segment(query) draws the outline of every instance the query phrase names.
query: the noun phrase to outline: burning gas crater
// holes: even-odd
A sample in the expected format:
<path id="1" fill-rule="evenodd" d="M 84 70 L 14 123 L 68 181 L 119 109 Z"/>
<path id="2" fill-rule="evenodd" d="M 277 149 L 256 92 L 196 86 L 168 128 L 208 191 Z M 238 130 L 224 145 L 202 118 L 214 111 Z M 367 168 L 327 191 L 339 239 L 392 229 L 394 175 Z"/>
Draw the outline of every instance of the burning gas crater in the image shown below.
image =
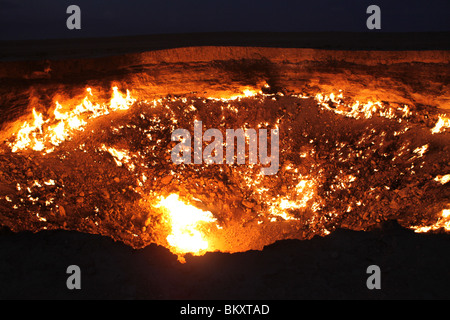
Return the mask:
<path id="1" fill-rule="evenodd" d="M 0 222 L 15 231 L 29 230 L 64 229 L 106 235 L 137 248 L 156 243 L 167 247 L 183 261 L 185 254 L 203 254 L 208 251 L 235 252 L 261 248 L 277 240 L 290 238 L 307 239 L 317 235 L 327 235 L 338 227 L 365 230 L 384 220 L 395 219 L 405 226 L 420 232 L 449 229 L 450 217 L 450 152 L 450 116 L 434 108 L 420 108 L 385 102 L 361 102 L 345 97 L 342 92 L 313 94 L 266 94 L 251 88 L 243 88 L 241 94 L 228 97 L 169 96 L 148 101 L 113 87 L 111 99 L 105 102 L 96 101 L 95 89 L 88 88 L 84 99 L 74 105 L 60 101 L 47 110 L 33 110 L 28 120 L 17 123 L 17 130 L 7 137 L 1 150 Z M 206 127 L 223 130 L 230 128 L 276 128 L 280 131 L 279 170 L 276 175 L 261 175 L 261 164 L 176 164 L 171 161 L 170 152 L 176 142 L 171 141 L 171 133 L 178 128 L 192 129 L 195 120 L 203 121 Z"/>

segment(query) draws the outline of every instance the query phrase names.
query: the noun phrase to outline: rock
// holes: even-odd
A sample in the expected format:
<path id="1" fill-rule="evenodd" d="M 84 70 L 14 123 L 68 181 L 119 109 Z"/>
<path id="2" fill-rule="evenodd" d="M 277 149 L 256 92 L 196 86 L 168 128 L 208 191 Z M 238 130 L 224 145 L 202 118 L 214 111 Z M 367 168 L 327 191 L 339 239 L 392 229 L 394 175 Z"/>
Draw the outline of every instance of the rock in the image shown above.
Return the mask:
<path id="1" fill-rule="evenodd" d="M 169 184 L 172 180 L 173 176 L 172 175 L 168 175 L 166 176 L 161 179 L 161 183 L 165 185 Z"/>
<path id="2" fill-rule="evenodd" d="M 116 177 L 114 178 L 114 182 L 119 183 L 120 182 L 120 178 Z"/>
<path id="3" fill-rule="evenodd" d="M 401 198 L 405 198 L 408 197 L 409 193 L 410 195 L 410 189 L 407 187 L 404 188 L 400 190 L 399 190 L 398 194 L 399 194 Z"/>
<path id="4" fill-rule="evenodd" d="M 395 199 L 394 199 L 390 202 L 389 207 L 392 209 L 396 210 L 400 209 L 400 205 L 397 203 Z"/>
<path id="5" fill-rule="evenodd" d="M 50 178 L 56 180 L 57 178 L 56 174 L 52 171 L 50 171 L 49 176 L 50 174 Z"/>
<path id="6" fill-rule="evenodd" d="M 76 200 L 76 201 L 78 204 L 82 204 L 84 202 L 84 198 L 82 197 L 78 197 Z"/>
<path id="7" fill-rule="evenodd" d="M 63 206 L 60 205 L 59 208 L 59 214 L 63 217 L 67 216 L 66 215 L 66 212 Z"/>
<path id="8" fill-rule="evenodd" d="M 255 203 L 245 200 L 243 200 L 242 203 L 244 206 L 251 209 L 252 208 L 255 206 Z"/>
<path id="9" fill-rule="evenodd" d="M 105 199 L 109 199 L 110 197 L 109 193 L 106 189 L 102 189 L 101 192 L 102 197 Z"/>

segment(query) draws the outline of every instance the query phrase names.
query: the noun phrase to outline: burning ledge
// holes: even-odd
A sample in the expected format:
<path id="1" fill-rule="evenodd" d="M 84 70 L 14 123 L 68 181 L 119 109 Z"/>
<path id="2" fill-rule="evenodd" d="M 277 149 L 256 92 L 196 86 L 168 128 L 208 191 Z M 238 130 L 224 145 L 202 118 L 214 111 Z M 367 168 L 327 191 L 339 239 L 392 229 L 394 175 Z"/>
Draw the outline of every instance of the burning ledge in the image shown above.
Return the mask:
<path id="1" fill-rule="evenodd" d="M 339 227 L 365 231 L 382 221 L 394 219 L 404 226 L 420 232 L 448 230 L 450 221 L 449 183 L 450 178 L 449 53 L 445 51 L 328 51 L 324 50 L 228 47 L 193 47 L 93 59 L 11 62 L 0 63 L 2 127 L 0 201 L 0 223 L 15 231 L 63 229 L 106 235 L 137 248 L 156 243 L 167 247 L 182 260 L 185 253 L 202 254 L 207 251 L 236 252 L 257 249 L 281 239 L 307 239 L 317 235 L 326 235 Z M 174 163 L 171 153 L 178 144 L 171 134 L 180 127 L 191 133 L 189 155 L 195 157 L 195 121 L 203 122 L 202 137 L 208 128 L 214 128 L 225 137 L 228 129 L 277 130 L 280 139 L 277 150 L 278 169 L 275 175 L 263 175 L 261 170 L 267 163 L 250 163 L 250 147 L 245 149 L 243 163 L 237 161 L 238 147 L 233 162 L 223 162 Z M 200 151 L 213 144 L 203 139 Z"/>

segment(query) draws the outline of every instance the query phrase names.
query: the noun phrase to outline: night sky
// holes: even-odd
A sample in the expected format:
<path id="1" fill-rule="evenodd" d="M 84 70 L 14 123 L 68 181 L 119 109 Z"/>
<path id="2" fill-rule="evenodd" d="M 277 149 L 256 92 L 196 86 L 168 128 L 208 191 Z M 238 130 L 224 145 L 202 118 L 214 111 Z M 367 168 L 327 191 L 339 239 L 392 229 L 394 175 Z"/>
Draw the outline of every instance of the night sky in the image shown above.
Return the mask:
<path id="1" fill-rule="evenodd" d="M 238 31 L 245 32 L 300 32 L 323 31 L 351 31 L 360 32 L 369 31 L 366 27 L 366 10 L 369 5 L 376 4 L 381 8 L 381 30 L 372 32 L 391 32 L 450 31 L 450 0 L 412 0 L 406 1 L 370 0 L 349 0 L 345 1 L 327 0 L 312 0 L 308 1 L 290 0 L 112 0 L 105 1 L 79 0 L 68 1 L 62 0 L 0 0 L 0 40 L 46 39 L 55 38 L 119 36 L 170 33 L 212 32 Z M 81 9 L 81 30 L 67 30 L 66 20 L 69 16 L 65 11 L 70 4 L 77 4 Z"/>

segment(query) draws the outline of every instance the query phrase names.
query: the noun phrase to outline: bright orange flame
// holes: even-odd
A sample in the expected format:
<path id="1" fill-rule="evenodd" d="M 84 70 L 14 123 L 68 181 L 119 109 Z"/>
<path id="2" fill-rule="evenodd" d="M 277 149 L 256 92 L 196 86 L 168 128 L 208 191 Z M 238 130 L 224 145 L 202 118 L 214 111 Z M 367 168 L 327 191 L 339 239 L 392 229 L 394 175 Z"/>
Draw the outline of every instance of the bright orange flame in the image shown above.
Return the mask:
<path id="1" fill-rule="evenodd" d="M 101 150 L 109 152 L 113 157 L 115 161 L 118 166 L 122 166 L 124 164 L 122 163 L 126 163 L 130 162 L 131 158 L 127 151 L 125 150 L 119 150 L 115 148 L 111 147 L 106 147 L 105 145 L 101 145 Z"/>
<path id="2" fill-rule="evenodd" d="M 442 115 L 440 116 L 439 117 L 438 121 L 436 124 L 431 130 L 432 134 L 441 133 L 445 131 L 446 129 L 450 128 L 450 118 L 446 118 L 446 117 Z"/>
<path id="3" fill-rule="evenodd" d="M 52 115 L 45 121 L 42 114 L 33 109 L 33 115 L 34 121 L 31 123 L 27 121 L 23 123 L 20 129 L 15 135 L 15 141 L 8 143 L 13 153 L 22 150 L 31 149 L 35 151 L 43 151 L 48 154 L 53 151 L 54 147 L 58 146 L 65 141 L 70 139 L 73 130 L 84 130 L 84 126 L 87 124 L 86 120 L 109 114 L 111 112 L 122 110 L 127 110 L 135 103 L 136 99 L 131 97 L 129 90 L 126 91 L 126 95 L 121 94 L 117 87 L 112 87 L 112 95 L 109 104 L 98 103 L 92 101 L 93 96 L 91 87 L 86 89 L 87 94 L 81 103 L 68 111 L 64 111 L 68 107 L 64 107 L 57 101 Z M 228 101 L 247 97 L 251 97 L 262 93 L 249 87 L 244 87 L 241 94 L 227 99 L 221 98 L 218 100 Z"/>
<path id="4" fill-rule="evenodd" d="M 258 95 L 258 94 L 262 94 L 262 90 L 255 90 L 254 88 L 248 87 L 244 87 L 240 89 L 241 93 L 239 94 L 235 94 L 229 95 L 231 96 L 216 98 L 218 97 L 208 97 L 208 99 L 219 101 L 227 102 L 235 100 L 238 100 L 242 98 L 251 97 Z"/>
<path id="5" fill-rule="evenodd" d="M 338 114 L 357 119 L 362 117 L 369 119 L 376 115 L 390 119 L 392 119 L 396 117 L 395 111 L 399 113 L 404 117 L 409 117 L 411 114 L 409 107 L 405 104 L 402 108 L 394 109 L 384 104 L 380 101 L 373 102 L 369 101 L 362 103 L 357 100 L 352 104 L 345 103 L 343 95 L 341 91 L 339 94 L 329 93 L 331 94 L 320 93 L 316 94 L 314 98 L 321 106 Z M 337 108 L 330 108 L 330 102 L 339 107 Z"/>
<path id="6" fill-rule="evenodd" d="M 117 87 L 112 87 L 113 93 L 109 105 L 96 103 L 91 102 L 92 94 L 91 88 L 87 88 L 88 95 L 84 98 L 83 102 L 71 110 L 63 113 L 63 107 L 58 101 L 52 116 L 44 121 L 42 114 L 38 113 L 33 108 L 33 113 L 34 121 L 32 125 L 25 121 L 20 130 L 17 132 L 15 141 L 9 144 L 13 152 L 30 148 L 36 151 L 44 151 L 48 153 L 52 152 L 55 146 L 59 145 L 66 140 L 70 138 L 72 130 L 82 130 L 87 123 L 84 119 L 91 119 L 108 114 L 113 111 L 129 109 L 136 100 L 130 96 L 130 92 L 126 90 L 126 97 L 119 92 Z"/>
<path id="7" fill-rule="evenodd" d="M 42 126 L 46 121 L 43 120 L 43 114 L 37 113 L 35 109 L 33 109 L 33 114 L 34 120 L 32 126 L 26 120 L 17 134 L 17 139 L 16 143 L 12 147 L 12 151 L 15 152 L 18 150 L 23 149 L 29 147 L 36 151 L 40 151 L 44 148 L 42 142 L 37 139 L 36 134 L 42 134 Z"/>
<path id="8" fill-rule="evenodd" d="M 244 88 L 243 93 L 245 96 L 246 97 L 251 97 L 256 95 L 260 92 L 253 90 L 249 89 L 245 89 Z"/>
<path id="9" fill-rule="evenodd" d="M 201 210 L 193 206 L 187 204 L 180 200 L 177 194 L 172 194 L 165 198 L 163 197 L 157 207 L 164 207 L 167 211 L 168 222 L 171 227 L 171 233 L 166 238 L 173 252 L 179 255 L 180 261 L 184 261 L 182 257 L 185 253 L 201 254 L 208 250 L 208 242 L 201 230 L 206 224 L 214 223 L 216 221 L 211 212 Z"/>
<path id="10" fill-rule="evenodd" d="M 308 203 L 315 195 L 315 193 L 313 181 L 307 180 L 302 180 L 294 187 L 295 195 L 288 196 L 275 198 L 272 199 L 273 203 L 270 203 L 269 211 L 272 217 L 271 217 L 270 221 L 276 221 L 276 217 L 280 217 L 284 220 L 299 220 L 288 213 L 288 210 L 293 210 L 297 209 L 306 208 Z"/>
<path id="11" fill-rule="evenodd" d="M 450 174 L 445 174 L 447 175 L 440 175 L 436 176 L 434 180 L 441 183 L 441 184 L 445 184 L 449 182 L 450 182 Z"/>
<path id="12" fill-rule="evenodd" d="M 443 209 L 438 220 L 435 224 L 428 226 L 418 226 L 412 227 L 413 230 L 418 233 L 423 233 L 428 232 L 431 230 L 437 230 L 441 228 L 442 228 L 446 231 L 450 231 L 450 209 Z"/>

